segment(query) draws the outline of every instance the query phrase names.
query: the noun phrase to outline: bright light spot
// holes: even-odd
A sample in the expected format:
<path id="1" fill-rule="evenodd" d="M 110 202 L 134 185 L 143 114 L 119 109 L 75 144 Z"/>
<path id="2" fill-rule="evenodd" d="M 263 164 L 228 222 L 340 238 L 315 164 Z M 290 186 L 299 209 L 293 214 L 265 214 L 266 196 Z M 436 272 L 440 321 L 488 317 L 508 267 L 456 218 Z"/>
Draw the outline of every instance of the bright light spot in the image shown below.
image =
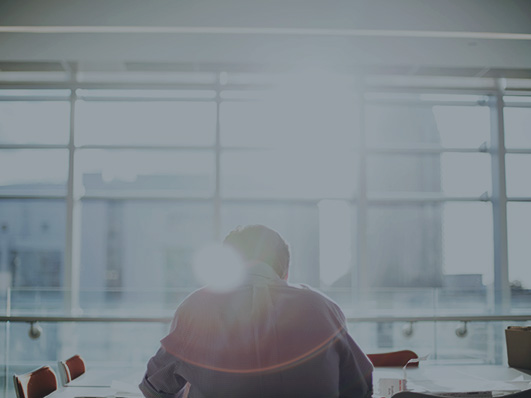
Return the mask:
<path id="1" fill-rule="evenodd" d="M 215 244 L 204 248 L 197 253 L 194 259 L 194 270 L 196 277 L 201 284 L 206 286 L 213 291 L 224 292 L 232 290 L 239 286 L 244 281 L 245 275 L 245 266 L 240 256 L 232 248 L 219 244 Z"/>

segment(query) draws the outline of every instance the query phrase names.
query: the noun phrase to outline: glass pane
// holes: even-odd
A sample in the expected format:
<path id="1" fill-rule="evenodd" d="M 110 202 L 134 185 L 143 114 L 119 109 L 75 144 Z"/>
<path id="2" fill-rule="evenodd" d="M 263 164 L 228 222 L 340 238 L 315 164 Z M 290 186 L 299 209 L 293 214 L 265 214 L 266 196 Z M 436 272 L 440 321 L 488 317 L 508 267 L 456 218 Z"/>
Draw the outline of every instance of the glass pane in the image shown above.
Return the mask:
<path id="1" fill-rule="evenodd" d="M 24 373 L 35 369 L 48 363 L 53 363 L 56 359 L 60 344 L 60 340 L 58 335 L 59 323 L 40 323 L 43 332 L 37 341 L 31 340 L 28 335 L 29 325 L 26 323 L 11 323 L 9 334 L 9 353 L 10 371 L 13 373 Z M 13 385 L 12 381 L 9 384 Z"/>
<path id="2" fill-rule="evenodd" d="M 10 286 L 18 288 L 39 287 L 53 288 L 63 286 L 63 267 L 65 243 L 66 209 L 64 200 L 30 200 L 0 200 L 0 291 Z M 16 304 L 16 300 L 13 295 L 12 305 Z"/>
<path id="3" fill-rule="evenodd" d="M 523 154 L 507 154 L 506 156 L 507 196 L 517 197 L 521 196 L 526 197 L 531 197 L 531 185 L 529 177 L 529 172 L 531 169 L 531 155 Z"/>
<path id="4" fill-rule="evenodd" d="M 435 203 L 431 204 L 386 206 L 380 205 L 370 205 L 368 213 L 368 262 L 370 266 L 368 270 L 369 283 L 373 286 L 386 287 L 457 287 L 476 290 L 478 294 L 484 294 L 484 285 L 492 282 L 493 273 L 492 222 L 491 208 L 489 203 Z"/>
<path id="5" fill-rule="evenodd" d="M 0 101 L 0 144 L 67 144 L 69 137 L 70 113 L 70 107 L 69 102 L 55 101 L 46 102 L 40 101 L 22 102 L 24 101 Z"/>
<path id="6" fill-rule="evenodd" d="M 15 396 L 11 375 L 15 373 L 20 374 L 28 372 L 46 364 L 56 364 L 58 360 L 64 360 L 73 353 L 80 352 L 89 370 L 95 369 L 108 371 L 110 375 L 115 375 L 117 381 L 126 382 L 131 385 L 136 385 L 145 371 L 145 365 L 156 349 L 154 343 L 167 333 L 169 325 L 162 323 L 64 323 L 44 322 L 38 324 L 42 329 L 41 336 L 35 341 L 28 336 L 29 325 L 25 323 L 11 323 L 8 342 L 9 378 L 7 385 L 9 393 L 5 398 Z M 116 373 L 117 369 L 121 370 L 121 376 Z M 80 387 L 67 387 L 74 389 Z M 3 329 L 5 324 L 0 324 Z"/>
<path id="7" fill-rule="evenodd" d="M 216 106 L 214 102 L 183 102 L 173 101 L 169 102 L 157 101 L 146 102 L 142 101 L 121 102 L 105 101 L 77 101 L 76 106 L 76 144 L 81 145 L 202 145 L 213 145 L 215 141 L 216 121 Z"/>
<path id="8" fill-rule="evenodd" d="M 446 203 L 442 214 L 443 250 L 443 269 L 445 277 L 445 286 L 449 288 L 455 287 L 466 290 L 468 286 L 476 288 L 493 283 L 493 249 L 492 212 L 491 203 Z"/>
<path id="9" fill-rule="evenodd" d="M 97 200 L 83 200 L 82 205 L 81 254 L 81 306 L 85 311 L 97 313 L 118 311 L 122 316 L 124 312 L 135 313 L 167 313 L 168 309 L 173 310 L 179 302 L 197 286 L 192 267 L 192 259 L 196 250 L 214 240 L 213 215 L 212 204 L 188 202 L 176 203 L 153 201 Z"/>
<path id="10" fill-rule="evenodd" d="M 366 124 L 367 144 L 376 146 L 380 145 L 427 144 L 446 147 L 478 148 L 483 142 L 489 141 L 490 133 L 489 107 L 455 106 L 438 105 L 433 107 L 425 106 L 421 107 L 413 105 L 409 106 L 404 104 L 382 105 L 371 105 L 366 105 Z"/>
<path id="11" fill-rule="evenodd" d="M 330 150 L 323 149 L 310 152 L 279 150 L 247 151 L 243 152 L 235 151 L 226 151 L 222 154 L 221 161 L 222 194 L 226 197 L 265 198 L 350 198 L 354 195 L 357 177 L 357 157 L 353 151 L 343 150 Z"/>
<path id="12" fill-rule="evenodd" d="M 487 106 L 477 107 L 468 106 L 464 107 L 452 106 L 434 106 L 433 111 L 441 139 L 441 144 L 443 147 L 468 148 L 478 148 L 482 143 L 490 141 L 490 110 Z"/>
<path id="13" fill-rule="evenodd" d="M 415 323 L 412 336 L 405 336 L 403 330 L 408 327 L 408 324 L 402 323 L 383 323 L 349 322 L 348 327 L 349 333 L 354 336 L 356 341 L 365 353 L 374 353 L 408 349 L 415 351 L 421 355 L 425 353 L 435 354 L 435 345 L 433 340 L 435 324 L 427 322 Z M 419 302 L 418 298 L 414 301 L 410 300 L 406 302 L 409 307 L 413 301 Z M 404 305 L 404 301 L 397 300 L 397 305 L 401 304 Z"/>
<path id="14" fill-rule="evenodd" d="M 7 194 L 65 194 L 65 190 L 68 172 L 68 150 L 0 150 L 0 170 L 4 171 L 0 176 L 0 193 Z"/>
<path id="15" fill-rule="evenodd" d="M 349 202 L 336 200 L 324 200 L 319 202 L 319 236 L 320 286 L 323 288 L 350 288 L 352 285 L 352 274 L 351 270 L 353 261 L 353 245 L 355 233 L 354 212 Z M 330 289 L 331 293 L 336 289 Z"/>
<path id="16" fill-rule="evenodd" d="M 289 281 L 296 283 L 305 283 L 315 286 L 320 286 L 319 277 L 320 273 L 319 264 L 319 215 L 317 206 L 313 205 L 278 204 L 260 204 L 224 203 L 221 210 L 222 222 L 222 235 L 224 236 L 239 225 L 262 224 L 274 229 L 280 233 L 289 245 L 291 254 L 289 276 Z"/>
<path id="17" fill-rule="evenodd" d="M 214 190 L 214 155 L 208 152 L 156 151 L 115 150 L 78 150 L 76 154 L 77 192 L 88 195 L 110 195 L 114 193 L 119 193 L 131 195 L 160 195 L 193 196 L 206 197 L 211 195 Z"/>
<path id="18" fill-rule="evenodd" d="M 531 148 L 531 108 L 510 108 L 506 107 L 504 110 L 505 134 L 505 144 L 507 148 Z"/>
<path id="19" fill-rule="evenodd" d="M 515 292 L 518 288 L 531 289 L 531 266 L 530 262 L 531 254 L 530 241 L 531 209 L 531 204 L 527 203 L 508 203 L 508 233 L 509 267 L 509 279 L 513 287 L 513 298 Z M 529 309 L 529 298 L 527 295 L 527 306 Z"/>
<path id="20" fill-rule="evenodd" d="M 304 95 L 300 92 L 298 96 L 291 93 L 263 101 L 249 102 L 223 102 L 220 107 L 221 141 L 223 146 L 274 148 L 294 147 L 299 148 L 344 147 L 353 148 L 356 142 L 359 126 L 357 118 L 357 108 L 353 100 L 342 97 L 325 96 L 317 97 L 315 92 Z"/>
<path id="21" fill-rule="evenodd" d="M 449 153 L 444 153 L 440 155 L 441 163 L 442 192 L 448 195 L 480 195 L 485 192 L 490 192 L 492 184 L 491 175 L 491 160 L 489 154 L 471 154 Z"/>
<path id="22" fill-rule="evenodd" d="M 478 196 L 485 192 L 490 190 L 491 185 L 490 174 L 490 157 L 486 154 L 443 153 L 439 154 L 405 155 L 399 154 L 371 155 L 367 157 L 368 173 L 368 187 L 371 192 L 437 192 L 449 195 L 473 195 Z"/>
<path id="23" fill-rule="evenodd" d="M 439 322 L 435 325 L 437 329 L 436 334 L 437 359 L 450 363 L 463 362 L 467 361 L 474 364 L 492 364 L 501 359 L 498 355 L 505 347 L 505 338 L 502 337 L 505 327 L 499 322 L 471 322 L 467 323 L 467 334 L 463 337 L 456 336 L 456 330 L 463 325 L 457 322 Z M 477 377 L 481 377 L 487 379 L 488 376 L 480 369 L 468 373 L 470 379 Z M 416 332 L 413 339 L 422 338 Z"/>

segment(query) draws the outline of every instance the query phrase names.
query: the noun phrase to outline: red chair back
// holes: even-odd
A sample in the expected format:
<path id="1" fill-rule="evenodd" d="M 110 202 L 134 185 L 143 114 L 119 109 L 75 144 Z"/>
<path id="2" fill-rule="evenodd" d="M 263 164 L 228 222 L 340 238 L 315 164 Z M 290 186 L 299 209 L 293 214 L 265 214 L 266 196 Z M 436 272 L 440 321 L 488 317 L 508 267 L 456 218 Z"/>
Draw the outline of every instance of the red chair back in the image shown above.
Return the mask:
<path id="1" fill-rule="evenodd" d="M 82 358 L 78 355 L 75 355 L 65 361 L 66 366 L 67 370 L 68 380 L 69 381 L 73 380 L 85 373 L 85 364 Z"/>
<path id="2" fill-rule="evenodd" d="M 17 398 L 42 398 L 57 390 L 57 379 L 53 370 L 47 366 L 43 366 L 43 367 L 22 375 L 14 375 L 13 377 Z"/>
<path id="3" fill-rule="evenodd" d="M 408 350 L 397 351 L 384 353 L 374 354 L 369 354 L 367 355 L 369 359 L 375 367 L 392 367 L 405 366 L 410 359 L 418 358 L 418 356 L 415 352 Z M 407 365 L 413 367 L 418 367 L 418 362 Z"/>

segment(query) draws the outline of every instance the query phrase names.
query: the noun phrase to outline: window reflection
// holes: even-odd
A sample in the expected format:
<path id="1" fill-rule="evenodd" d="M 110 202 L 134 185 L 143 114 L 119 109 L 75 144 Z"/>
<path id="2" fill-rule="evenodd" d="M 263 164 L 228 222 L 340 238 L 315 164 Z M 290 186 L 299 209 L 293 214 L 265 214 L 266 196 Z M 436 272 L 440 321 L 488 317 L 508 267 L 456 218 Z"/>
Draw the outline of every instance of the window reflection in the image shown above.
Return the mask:
<path id="1" fill-rule="evenodd" d="M 214 155 L 208 152 L 166 151 L 108 150 L 87 150 L 78 150 L 76 154 L 76 186 L 80 195 L 92 195 L 96 196 L 118 194 L 137 196 L 148 194 L 152 196 L 186 196 L 209 197 L 214 192 Z"/>
<path id="2" fill-rule="evenodd" d="M 41 150 L 28 149 L 14 150 L 10 149 L 8 150 L 0 150 L 0 170 L 5 171 L 0 174 L 0 192 L 5 194 L 54 195 L 64 195 L 66 192 L 66 184 L 68 172 L 68 154 L 67 150 L 51 150 L 53 149 Z"/>
<path id="3" fill-rule="evenodd" d="M 129 102 L 109 101 L 76 101 L 76 145 L 200 145 L 205 146 L 214 144 L 216 117 L 215 113 L 216 107 L 214 102 L 156 101 L 133 101 Z"/>
<path id="4" fill-rule="evenodd" d="M 55 144 L 65 145 L 68 143 L 69 131 L 70 104 L 66 101 L 52 101 L 48 102 L 36 101 L 27 102 L 21 101 L 12 102 L 6 101 L 0 101 L 0 144 Z M 0 90 L 0 97 L 5 91 Z"/>

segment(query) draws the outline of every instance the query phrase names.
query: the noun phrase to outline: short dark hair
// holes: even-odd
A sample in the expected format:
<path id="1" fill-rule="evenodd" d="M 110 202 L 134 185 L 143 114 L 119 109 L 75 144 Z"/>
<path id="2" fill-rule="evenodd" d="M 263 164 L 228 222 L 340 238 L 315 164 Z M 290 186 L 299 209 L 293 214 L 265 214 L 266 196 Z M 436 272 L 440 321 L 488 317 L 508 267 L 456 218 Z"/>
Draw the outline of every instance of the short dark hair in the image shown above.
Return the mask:
<path id="1" fill-rule="evenodd" d="M 264 262 L 271 266 L 282 279 L 287 275 L 290 258 L 290 253 L 288 245 L 279 233 L 263 225 L 249 225 L 247 226 L 239 226 L 227 235 L 223 243 L 232 247 L 241 255 L 246 262 Z"/>

